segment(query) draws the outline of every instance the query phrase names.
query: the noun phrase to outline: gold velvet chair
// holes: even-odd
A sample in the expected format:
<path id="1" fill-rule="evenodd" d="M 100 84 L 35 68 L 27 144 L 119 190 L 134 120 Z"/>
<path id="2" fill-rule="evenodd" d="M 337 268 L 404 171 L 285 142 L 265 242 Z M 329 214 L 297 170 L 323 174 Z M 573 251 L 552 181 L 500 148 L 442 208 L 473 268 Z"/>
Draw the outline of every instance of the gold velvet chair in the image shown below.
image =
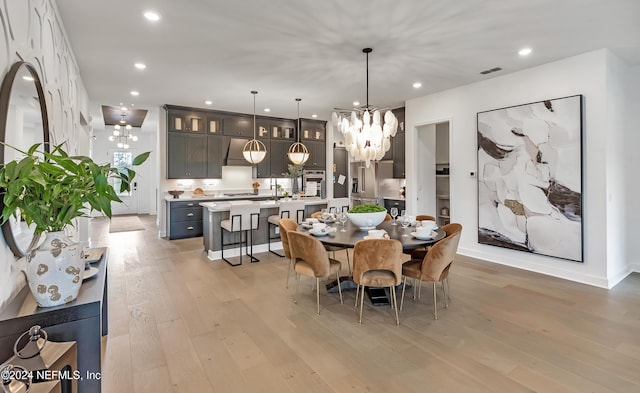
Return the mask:
<path id="1" fill-rule="evenodd" d="M 362 323 L 363 302 L 366 287 L 388 287 L 390 292 L 391 302 L 391 306 L 395 310 L 396 324 L 399 324 L 397 301 L 395 290 L 395 286 L 400 285 L 402 278 L 402 245 L 400 241 L 388 239 L 370 239 L 358 241 L 355 245 L 353 260 L 354 258 L 353 276 L 354 282 L 358 285 L 356 295 L 356 306 L 358 299 L 358 292 L 360 292 L 360 306 L 359 323 Z"/>
<path id="2" fill-rule="evenodd" d="M 320 241 L 308 234 L 294 231 L 287 232 L 290 251 L 292 256 L 297 279 L 296 290 L 296 297 L 298 292 L 299 287 L 300 275 L 311 277 L 316 279 L 316 293 L 317 313 L 320 314 L 319 299 L 319 295 L 320 279 L 335 276 L 339 284 L 339 276 L 341 269 L 341 262 L 337 260 L 329 258 L 328 254 Z M 343 303 L 342 293 L 340 284 L 338 286 L 340 297 L 340 302 Z"/>
<path id="3" fill-rule="evenodd" d="M 436 284 L 442 281 L 446 309 L 448 305 L 449 292 L 448 287 L 448 273 L 456 255 L 462 228 L 460 224 L 453 223 L 441 227 L 448 234 L 445 238 L 439 241 L 428 249 L 423 258 L 417 259 L 413 259 L 402 266 L 403 282 L 403 286 L 400 309 L 402 310 L 407 277 L 414 279 L 414 300 L 416 297 L 416 279 L 421 287 L 421 281 L 434 283 L 433 284 L 434 319 L 437 319 L 437 297 Z M 447 281 L 447 285 L 445 287 L 445 280 Z"/>
<path id="4" fill-rule="evenodd" d="M 324 246 L 326 250 L 327 251 L 332 253 L 332 257 L 335 259 L 335 252 L 344 250 L 346 254 L 347 262 L 349 273 L 351 276 L 351 268 L 348 248 L 333 245 L 329 245 L 325 244 Z M 323 213 L 320 211 L 311 214 L 311 218 L 319 219 L 321 218 Z"/>
<path id="5" fill-rule="evenodd" d="M 291 201 L 282 201 L 278 202 L 279 211 L 277 215 L 268 216 L 267 221 L 267 237 L 268 251 L 283 258 L 285 256 L 275 251 L 270 248 L 271 241 L 279 238 L 277 237 L 273 237 L 271 227 L 277 227 L 278 223 L 281 218 L 289 218 L 298 223 L 302 222 L 304 220 L 305 202 L 301 200 L 295 200 Z"/>
<path id="6" fill-rule="evenodd" d="M 318 219 L 322 217 L 322 213 L 321 211 L 317 211 L 317 212 L 312 213 L 310 217 L 313 218 Z"/>
<path id="7" fill-rule="evenodd" d="M 290 248 L 288 237 L 288 231 L 296 231 L 297 226 L 298 224 L 293 220 L 289 218 L 283 218 L 278 221 L 280 232 L 280 236 L 283 247 L 284 256 L 289 260 L 287 271 L 286 288 L 288 288 L 288 285 L 291 269 L 293 265 L 293 261 L 291 253 Z"/>
<path id="8" fill-rule="evenodd" d="M 421 247 L 419 248 L 403 250 L 403 254 L 411 255 L 412 259 L 418 259 L 423 257 L 428 247 Z M 436 221 L 435 217 L 428 215 L 417 215 L 415 220 L 419 222 L 425 220 Z"/>

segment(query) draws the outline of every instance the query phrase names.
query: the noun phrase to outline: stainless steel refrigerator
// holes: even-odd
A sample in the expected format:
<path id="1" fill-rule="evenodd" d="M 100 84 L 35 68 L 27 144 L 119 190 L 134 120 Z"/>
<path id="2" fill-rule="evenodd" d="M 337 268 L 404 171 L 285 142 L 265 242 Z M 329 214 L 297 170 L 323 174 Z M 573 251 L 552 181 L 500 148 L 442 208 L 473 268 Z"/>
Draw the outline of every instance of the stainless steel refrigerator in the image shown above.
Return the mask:
<path id="1" fill-rule="evenodd" d="M 379 180 L 392 177 L 392 162 L 382 161 L 375 163 L 373 161 L 368 169 L 363 162 L 354 162 L 350 163 L 351 188 L 351 201 L 352 205 L 369 204 L 381 204 L 379 185 Z"/>

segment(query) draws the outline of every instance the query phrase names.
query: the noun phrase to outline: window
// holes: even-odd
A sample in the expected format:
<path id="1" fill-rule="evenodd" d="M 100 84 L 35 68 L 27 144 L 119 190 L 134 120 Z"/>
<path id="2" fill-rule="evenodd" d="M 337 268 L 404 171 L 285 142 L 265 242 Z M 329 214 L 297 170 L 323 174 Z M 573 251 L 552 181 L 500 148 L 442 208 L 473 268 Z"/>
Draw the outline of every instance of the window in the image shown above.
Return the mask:
<path id="1" fill-rule="evenodd" d="M 112 166 L 118 168 L 119 171 L 123 171 L 127 168 L 132 169 L 133 153 L 129 151 L 114 151 L 112 156 L 113 158 Z M 113 179 L 113 186 L 115 190 L 117 195 L 121 197 L 124 196 L 131 196 L 131 191 L 120 192 L 121 180 L 119 179 Z"/>

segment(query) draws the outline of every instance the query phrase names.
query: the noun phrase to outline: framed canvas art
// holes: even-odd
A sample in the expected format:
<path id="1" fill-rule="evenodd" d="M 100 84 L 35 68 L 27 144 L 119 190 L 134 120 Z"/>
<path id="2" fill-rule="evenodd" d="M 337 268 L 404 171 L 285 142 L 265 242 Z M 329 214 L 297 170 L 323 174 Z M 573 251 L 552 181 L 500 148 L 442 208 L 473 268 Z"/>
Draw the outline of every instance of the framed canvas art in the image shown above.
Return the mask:
<path id="1" fill-rule="evenodd" d="M 478 238 L 479 243 L 583 262 L 582 189 L 582 94 L 477 113 L 478 163 Z"/>

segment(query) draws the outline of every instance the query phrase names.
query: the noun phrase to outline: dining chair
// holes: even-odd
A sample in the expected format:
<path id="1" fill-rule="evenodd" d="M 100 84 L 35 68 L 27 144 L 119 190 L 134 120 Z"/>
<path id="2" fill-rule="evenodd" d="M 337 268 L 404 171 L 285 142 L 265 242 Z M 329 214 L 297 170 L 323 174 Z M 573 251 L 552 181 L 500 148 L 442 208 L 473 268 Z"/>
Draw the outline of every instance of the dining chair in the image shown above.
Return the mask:
<path id="1" fill-rule="evenodd" d="M 349 206 L 350 200 L 349 198 L 333 198 L 328 200 L 327 207 L 328 211 L 335 214 L 349 210 Z"/>
<path id="2" fill-rule="evenodd" d="M 421 247 L 413 249 L 409 249 L 403 250 L 403 253 L 412 256 L 412 259 L 416 259 L 420 258 L 424 256 L 424 254 L 428 248 L 428 246 L 424 247 Z M 416 217 L 416 221 L 419 222 L 424 220 L 427 221 L 436 221 L 435 217 L 434 217 L 430 215 L 417 215 Z"/>
<path id="3" fill-rule="evenodd" d="M 413 259 L 402 266 L 403 282 L 400 310 L 402 311 L 407 277 L 414 279 L 414 301 L 416 297 L 416 279 L 421 287 L 422 281 L 433 283 L 434 319 L 438 319 L 437 314 L 437 295 L 436 284 L 441 281 L 443 288 L 443 293 L 445 301 L 445 308 L 448 308 L 448 300 L 449 296 L 448 292 L 448 274 L 456 254 L 461 234 L 462 226 L 456 223 L 452 223 L 441 227 L 448 234 L 445 238 L 439 241 L 429 248 L 421 259 Z M 447 281 L 447 285 L 445 287 L 445 280 Z M 419 294 L 420 288 L 417 289 Z"/>
<path id="4" fill-rule="evenodd" d="M 286 288 L 288 288 L 289 279 L 291 270 L 293 265 L 293 261 L 288 238 L 288 233 L 291 231 L 296 231 L 297 226 L 298 224 L 293 220 L 289 218 L 283 218 L 278 221 L 278 223 L 280 230 L 280 236 L 283 247 L 284 256 L 289 260 L 287 271 Z"/>
<path id="5" fill-rule="evenodd" d="M 297 281 L 296 288 L 296 294 L 293 301 L 297 303 L 297 296 L 299 288 L 300 275 L 315 278 L 317 311 L 318 315 L 320 313 L 319 300 L 319 295 L 320 279 L 328 278 L 334 275 L 340 284 L 339 275 L 342 267 L 340 261 L 330 258 L 327 253 L 321 242 L 317 239 L 308 234 L 294 231 L 288 231 L 287 235 Z M 340 302 L 343 303 L 341 285 L 338 286 L 340 297 Z"/>
<path id="6" fill-rule="evenodd" d="M 344 250 L 346 254 L 347 264 L 349 272 L 349 275 L 351 275 L 351 267 L 349 254 L 348 247 L 344 247 L 333 245 L 324 244 L 324 246 L 327 252 L 332 252 L 332 256 L 335 260 L 335 252 L 338 251 L 342 251 Z M 322 213 L 323 212 L 320 211 L 312 213 L 310 217 L 318 219 L 322 218 Z"/>
<path id="7" fill-rule="evenodd" d="M 272 240 L 280 239 L 278 236 L 274 237 L 271 235 L 273 226 L 277 229 L 279 220 L 283 218 L 289 218 L 293 220 L 297 223 L 299 223 L 304 220 L 305 202 L 300 200 L 286 202 L 282 201 L 278 203 L 279 211 L 277 215 L 270 215 L 267 219 L 267 237 L 268 251 L 278 256 L 282 257 L 286 256 L 275 251 L 270 248 Z"/>
<path id="8" fill-rule="evenodd" d="M 402 245 L 400 241 L 389 239 L 369 239 L 359 241 L 355 244 L 353 260 L 354 261 L 353 274 L 354 281 L 357 285 L 356 300 L 356 306 L 358 299 L 358 293 L 360 293 L 360 304 L 359 323 L 362 323 L 363 304 L 366 287 L 388 287 L 390 292 L 391 306 L 395 311 L 396 324 L 399 324 L 397 301 L 395 287 L 401 283 L 402 277 Z"/>
<path id="9" fill-rule="evenodd" d="M 259 228 L 260 204 L 247 203 L 247 204 L 230 205 L 229 219 L 220 221 L 221 230 L 220 232 L 221 242 L 221 258 L 231 266 L 237 266 L 242 264 L 242 245 L 245 244 L 245 252 L 250 258 L 251 263 L 261 261 L 253 255 L 253 231 Z M 224 257 L 224 246 L 239 245 L 239 250 L 240 262 L 235 264 Z M 235 233 L 239 233 L 240 240 L 230 243 L 224 243 L 224 232 Z M 249 252 L 249 238 L 250 242 L 251 252 Z"/>

